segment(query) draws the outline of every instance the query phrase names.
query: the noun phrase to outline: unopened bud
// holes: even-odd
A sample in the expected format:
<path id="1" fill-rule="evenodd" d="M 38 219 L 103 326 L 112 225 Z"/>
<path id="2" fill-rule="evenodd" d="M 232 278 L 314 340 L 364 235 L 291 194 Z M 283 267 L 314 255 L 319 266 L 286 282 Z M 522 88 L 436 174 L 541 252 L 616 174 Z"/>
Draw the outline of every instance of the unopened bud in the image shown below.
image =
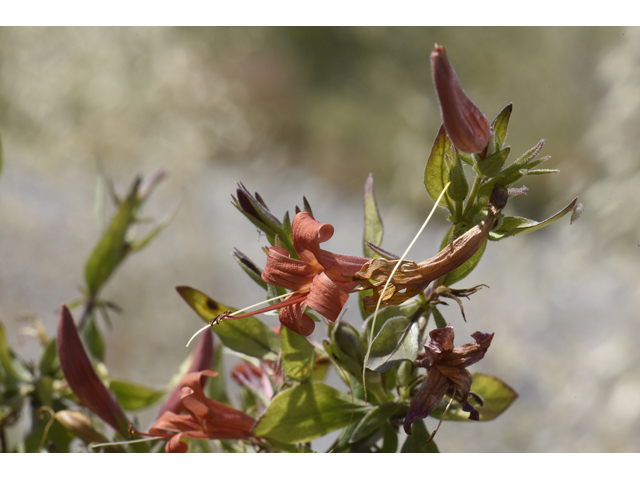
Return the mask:
<path id="1" fill-rule="evenodd" d="M 63 303 L 61 307 L 57 335 L 57 350 L 61 368 L 69 386 L 81 403 L 122 434 L 126 434 L 126 427 L 129 423 L 119 405 L 97 375 L 83 347 L 72 317 L 67 307 Z"/>
<path id="2" fill-rule="evenodd" d="M 487 118 L 469 98 L 463 90 L 442 46 L 436 46 L 431 55 L 431 64 L 433 79 L 440 106 L 441 114 L 446 131 L 455 147 L 460 150 L 467 153 L 480 153 L 484 151 L 490 141 L 490 125 Z"/>

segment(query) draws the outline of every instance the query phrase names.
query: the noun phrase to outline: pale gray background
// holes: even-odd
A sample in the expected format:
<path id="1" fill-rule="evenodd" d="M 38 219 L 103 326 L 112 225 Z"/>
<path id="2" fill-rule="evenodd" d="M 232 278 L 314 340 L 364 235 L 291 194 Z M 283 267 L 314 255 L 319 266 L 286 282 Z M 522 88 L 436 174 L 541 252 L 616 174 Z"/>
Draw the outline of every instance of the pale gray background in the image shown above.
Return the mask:
<path id="1" fill-rule="evenodd" d="M 98 160 L 124 190 L 135 175 L 164 167 L 172 175 L 155 191 L 144 212 L 150 217 L 160 219 L 184 188 L 187 194 L 174 222 L 150 247 L 129 259 L 103 293 L 125 309 L 107 334 L 107 365 L 112 375 L 159 387 L 167 382 L 187 353 L 184 343 L 202 323 L 173 289 L 177 285 L 189 285 L 238 308 L 262 300 L 262 291 L 242 273 L 229 254 L 235 246 L 260 263 L 265 242 L 229 202 L 237 180 L 260 193 L 278 217 L 308 197 L 317 219 L 334 225 L 337 232 L 326 248 L 346 254 L 361 254 L 362 186 L 367 174 L 372 171 L 385 228 L 385 248 L 402 252 L 432 206 L 422 184 L 424 165 L 441 119 L 430 80 L 429 55 L 435 41 L 445 46 L 465 89 L 491 120 L 510 101 L 514 106 L 509 139 L 514 158 L 544 137 L 549 168 L 560 168 L 560 175 L 528 179 L 530 197 L 512 200 L 506 212 L 543 220 L 579 195 L 586 208 L 582 219 L 570 226 L 567 218 L 542 231 L 490 244 L 479 268 L 458 286 L 490 284 L 465 304 L 469 324 L 464 325 L 456 306 L 443 311 L 456 328 L 456 343 L 466 343 L 474 330 L 497 333 L 486 358 L 471 370 L 497 375 L 519 392 L 520 398 L 499 420 L 481 424 L 444 423 L 436 439 L 441 451 L 563 452 L 568 451 L 639 451 L 640 441 L 640 385 L 638 331 L 640 237 L 638 223 L 640 92 L 640 30 L 611 28 L 361 28 L 349 29 L 1 28 L 0 33 L 0 127 L 6 160 L 0 182 L 0 320 L 6 325 L 11 345 L 28 358 L 36 358 L 37 340 L 22 334 L 30 316 L 39 316 L 49 334 L 54 335 L 59 304 L 77 298 L 85 261 L 100 234 L 92 211 Z M 409 257 L 419 261 L 435 254 L 446 227 L 440 212 Z M 319 327 L 313 337 L 320 341 L 325 330 Z M 355 311 L 349 317 L 360 328 Z M 153 419 L 154 410 L 140 416 Z"/>

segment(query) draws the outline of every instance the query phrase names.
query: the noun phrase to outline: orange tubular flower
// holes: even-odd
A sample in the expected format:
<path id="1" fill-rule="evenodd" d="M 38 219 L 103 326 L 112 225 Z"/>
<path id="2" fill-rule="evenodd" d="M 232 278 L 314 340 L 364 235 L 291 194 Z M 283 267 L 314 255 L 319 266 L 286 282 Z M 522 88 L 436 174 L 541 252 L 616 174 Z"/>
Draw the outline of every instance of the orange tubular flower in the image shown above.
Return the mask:
<path id="1" fill-rule="evenodd" d="M 453 326 L 444 327 L 430 332 L 431 339 L 425 346 L 425 357 L 417 363 L 428 369 L 427 377 L 420 387 L 412 402 L 404 422 L 404 431 L 410 435 L 413 422 L 426 417 L 439 405 L 445 394 L 449 393 L 457 400 L 463 403 L 463 410 L 469 412 L 471 420 L 479 420 L 478 413 L 467 401 L 472 383 L 472 376 L 465 368 L 482 359 L 490 345 L 494 335 L 480 332 L 476 332 L 471 335 L 476 342 L 467 344 L 454 348 L 453 344 L 454 336 Z"/>
<path id="2" fill-rule="evenodd" d="M 293 331 L 305 336 L 311 335 L 315 328 L 315 322 L 303 312 L 309 307 L 321 314 L 330 321 L 335 321 L 346 303 L 349 293 L 359 284 L 349 279 L 370 259 L 366 258 L 334 254 L 321 249 L 319 245 L 333 237 L 334 226 L 316 221 L 309 212 L 303 211 L 295 216 L 292 223 L 292 240 L 294 248 L 301 260 L 292 258 L 286 248 L 275 246 L 269 248 L 266 266 L 262 274 L 262 279 L 267 283 L 288 289 L 294 292 L 283 301 L 269 307 L 243 315 L 233 316 L 239 318 L 280 308 L 279 318 L 281 323 Z"/>
<path id="3" fill-rule="evenodd" d="M 482 153 L 488 145 L 490 137 L 490 125 L 487 118 L 469 98 L 463 90 L 442 46 L 436 46 L 431 55 L 431 65 L 433 80 L 440 106 L 441 114 L 446 131 L 455 147 L 460 150 L 467 153 Z"/>
<path id="4" fill-rule="evenodd" d="M 149 431 L 143 435 L 153 436 L 170 437 L 165 448 L 166 453 L 185 453 L 188 449 L 188 445 L 180 440 L 184 438 L 233 440 L 253 437 L 252 430 L 255 420 L 242 412 L 219 402 L 206 398 L 201 385 L 204 376 L 213 377 L 218 373 L 210 370 L 205 371 L 189 373 L 183 377 L 181 384 L 181 405 L 184 410 L 188 411 L 190 415 L 179 415 L 171 411 L 167 411 L 157 420 Z"/>

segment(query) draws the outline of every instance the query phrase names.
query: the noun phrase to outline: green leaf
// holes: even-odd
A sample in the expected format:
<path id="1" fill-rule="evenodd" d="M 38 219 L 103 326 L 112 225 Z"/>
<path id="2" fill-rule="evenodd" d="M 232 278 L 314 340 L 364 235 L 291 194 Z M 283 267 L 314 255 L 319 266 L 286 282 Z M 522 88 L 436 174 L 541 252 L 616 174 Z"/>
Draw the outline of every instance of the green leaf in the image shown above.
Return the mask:
<path id="1" fill-rule="evenodd" d="M 449 168 L 445 160 L 445 154 L 449 153 L 451 149 L 451 143 L 447 134 L 442 124 L 433 145 L 431 153 L 426 165 L 424 177 L 424 183 L 428 193 L 434 202 L 438 199 L 445 186 L 448 181 L 449 175 Z M 447 194 L 445 194 L 439 205 L 453 212 L 453 207 Z"/>
<path id="2" fill-rule="evenodd" d="M 361 378 L 362 372 L 363 361 L 365 353 L 365 347 L 360 338 L 358 331 L 348 323 L 339 322 L 333 326 L 331 333 L 333 358 L 348 372 L 356 379 Z"/>
<path id="3" fill-rule="evenodd" d="M 430 305 L 429 308 L 434 317 L 434 319 L 437 328 L 445 328 L 447 325 L 447 323 L 443 316 L 438 309 L 434 305 Z"/>
<path id="4" fill-rule="evenodd" d="M 492 127 L 499 142 L 500 149 L 503 146 L 507 136 L 508 125 L 513 106 L 512 104 L 509 104 L 499 113 L 492 123 Z"/>
<path id="5" fill-rule="evenodd" d="M 486 249 L 487 241 L 485 240 L 475 253 L 464 263 L 459 267 L 447 274 L 444 283 L 447 286 L 451 285 L 463 279 L 473 271 L 479 263 Z"/>
<path id="6" fill-rule="evenodd" d="M 234 249 L 233 257 L 238 263 L 245 273 L 256 283 L 262 288 L 266 290 L 268 289 L 267 284 L 261 277 L 262 271 L 258 266 L 245 255 L 237 249 Z"/>
<path id="7" fill-rule="evenodd" d="M 169 225 L 175 216 L 184 197 L 183 193 L 170 210 L 160 222 L 158 222 L 154 228 L 146 235 L 132 243 L 130 247 L 130 252 L 139 251 L 147 245 Z"/>
<path id="8" fill-rule="evenodd" d="M 396 453 L 398 446 L 398 433 L 395 428 L 388 423 L 383 424 L 383 442 L 381 447 L 378 453 Z"/>
<path id="9" fill-rule="evenodd" d="M 226 386 L 223 349 L 221 348 L 214 348 L 214 355 L 212 367 L 212 370 L 218 372 L 218 375 L 214 377 L 209 377 L 206 386 L 207 397 L 211 399 L 231 406 L 231 403 L 226 392 Z"/>
<path id="10" fill-rule="evenodd" d="M 3 166 L 3 149 L 1 135 L 0 137 L 0 175 L 2 174 Z"/>
<path id="11" fill-rule="evenodd" d="M 129 245 L 126 240 L 126 234 L 129 227 L 134 220 L 138 202 L 137 194 L 141 180 L 138 176 L 133 184 L 126 200 L 121 203 L 109 226 L 94 249 L 85 266 L 85 278 L 91 297 L 95 298 L 99 290 L 122 261 L 129 251 Z"/>
<path id="12" fill-rule="evenodd" d="M 56 339 L 52 338 L 47 344 L 40 358 L 39 363 L 39 370 L 41 375 L 45 375 L 54 376 L 60 367 L 58 358 L 57 354 L 56 343 Z"/>
<path id="13" fill-rule="evenodd" d="M 389 402 L 381 405 L 377 405 L 364 416 L 357 425 L 350 438 L 349 443 L 359 442 L 367 437 L 383 426 L 388 420 L 400 407 L 396 402 Z"/>
<path id="14" fill-rule="evenodd" d="M 417 420 L 412 425 L 412 435 L 407 436 L 400 453 L 439 453 L 437 446 L 433 440 L 427 444 L 430 435 L 425 426 L 423 420 Z"/>
<path id="15" fill-rule="evenodd" d="M 389 306 L 384 308 L 379 311 L 376 317 L 375 325 L 373 335 L 373 339 L 377 336 L 383 326 L 388 319 L 400 316 L 409 318 L 413 317 L 421 306 L 419 302 L 410 300 L 400 305 L 394 306 Z M 368 313 L 368 317 L 362 327 L 363 337 L 368 341 L 371 330 L 371 322 L 373 321 L 374 315 Z"/>
<path id="16" fill-rule="evenodd" d="M 280 335 L 283 357 L 283 362 L 286 375 L 292 380 L 298 382 L 302 382 L 308 380 L 312 375 L 315 362 L 315 352 L 314 348 L 305 337 L 283 326 L 280 331 Z"/>
<path id="17" fill-rule="evenodd" d="M 371 409 L 362 402 L 321 382 L 307 382 L 281 392 L 274 397 L 271 404 L 255 426 L 253 431 L 256 436 L 269 438 L 279 442 L 288 443 L 307 442 L 344 427 L 354 422 L 356 423 Z"/>
<path id="18" fill-rule="evenodd" d="M 12 353 L 8 342 L 4 325 L 0 322 L 0 367 L 2 367 L 2 371 L 0 373 L 3 373 L 2 378 L 5 383 L 12 384 L 17 380 L 17 377 L 13 367 Z"/>
<path id="19" fill-rule="evenodd" d="M 363 238 L 364 248 L 364 257 L 373 258 L 378 256 L 371 248 L 366 245 L 366 242 L 370 242 L 376 245 L 381 245 L 383 236 L 383 224 L 378 210 L 373 187 L 373 175 L 370 173 L 367 178 L 364 189 L 364 234 Z"/>
<path id="20" fill-rule="evenodd" d="M 449 180 L 451 183 L 448 192 L 450 198 L 455 201 L 463 201 L 466 197 L 469 191 L 469 187 L 462 164 L 462 162 L 458 155 L 457 155 L 451 160 L 455 162 L 452 166 L 449 172 Z"/>
<path id="21" fill-rule="evenodd" d="M 407 317 L 396 317 L 390 319 L 385 323 L 376 337 L 375 337 L 371 347 L 371 352 L 366 367 L 376 372 L 383 372 L 398 363 L 406 360 L 412 362 L 416 360 L 419 349 L 419 327 L 418 322 L 411 322 Z"/>
<path id="22" fill-rule="evenodd" d="M 479 412 L 479 421 L 488 421 L 496 418 L 505 411 L 518 396 L 512 388 L 496 377 L 480 373 L 472 373 L 472 379 L 471 391 L 479 395 L 484 401 L 484 406 L 477 405 L 473 405 L 475 409 Z M 444 420 L 465 421 L 474 421 L 469 419 L 469 413 L 462 410 L 462 406 L 456 402 L 453 402 Z M 444 410 L 444 407 L 439 407 L 431 413 L 431 417 L 440 418 Z M 473 398 L 469 396 L 469 402 L 473 404 Z"/>
<path id="23" fill-rule="evenodd" d="M 474 169 L 481 175 L 490 178 L 497 176 L 500 172 L 510 153 L 510 147 L 506 147 L 486 158 L 479 161 Z"/>
<path id="24" fill-rule="evenodd" d="M 87 320 L 82 327 L 81 334 L 87 349 L 90 353 L 92 357 L 101 361 L 104 360 L 105 348 L 105 344 L 101 333 L 97 327 L 95 318 L 92 314 Z"/>
<path id="25" fill-rule="evenodd" d="M 578 198 L 577 196 L 573 201 L 560 211 L 543 221 L 539 222 L 522 217 L 505 217 L 502 223 L 498 229 L 489 233 L 489 239 L 495 241 L 508 237 L 525 233 L 531 232 L 549 225 L 573 210 L 577 204 Z"/>
<path id="26" fill-rule="evenodd" d="M 280 339 L 276 333 L 255 317 L 248 317 L 240 319 L 223 321 L 219 324 L 211 327 L 226 347 L 249 356 L 265 360 L 277 360 L 280 350 Z M 216 302 L 200 291 L 186 286 L 177 286 L 176 290 L 198 315 L 207 323 L 217 316 L 227 311 L 235 311 L 232 307 Z"/>
<path id="27" fill-rule="evenodd" d="M 126 410 L 132 411 L 148 407 L 160 401 L 166 393 L 164 390 L 159 390 L 135 384 L 125 380 L 112 379 L 109 384 L 109 389 L 114 392 L 120 405 Z"/>

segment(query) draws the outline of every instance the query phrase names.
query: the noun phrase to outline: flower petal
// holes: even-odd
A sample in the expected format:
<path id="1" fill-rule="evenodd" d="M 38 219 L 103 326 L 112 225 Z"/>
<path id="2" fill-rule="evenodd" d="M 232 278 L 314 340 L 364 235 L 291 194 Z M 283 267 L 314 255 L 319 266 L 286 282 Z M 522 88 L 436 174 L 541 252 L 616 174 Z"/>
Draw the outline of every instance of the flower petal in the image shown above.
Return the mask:
<path id="1" fill-rule="evenodd" d="M 341 311 L 348 299 L 349 294 L 330 279 L 325 273 L 321 273 L 313 279 L 307 299 L 307 305 L 331 321 L 335 321 L 338 317 Z"/>
<path id="2" fill-rule="evenodd" d="M 319 265 L 315 266 L 310 265 L 301 260 L 291 258 L 288 251 L 282 247 L 272 247 L 268 249 L 268 256 L 266 265 L 261 277 L 266 282 L 270 284 L 280 286 L 295 291 L 303 289 L 309 285 L 313 276 L 323 270 Z"/>
<path id="3" fill-rule="evenodd" d="M 296 251 L 302 260 L 309 264 L 318 264 L 322 256 L 319 244 L 328 240 L 333 236 L 334 230 L 334 226 L 316 221 L 309 212 L 302 211 L 295 216 L 292 223 L 292 240 Z"/>
<path id="4" fill-rule="evenodd" d="M 411 436 L 411 426 L 416 420 L 425 418 L 437 407 L 447 391 L 450 385 L 448 379 L 433 367 L 429 372 L 426 379 L 421 385 L 412 402 L 404 422 L 404 429 L 407 434 Z"/>
<path id="5" fill-rule="evenodd" d="M 306 336 L 310 335 L 315 330 L 315 322 L 307 315 L 303 313 L 306 308 L 306 295 L 301 297 L 301 302 L 280 308 L 279 319 L 282 324 L 291 330 L 301 335 Z"/>

